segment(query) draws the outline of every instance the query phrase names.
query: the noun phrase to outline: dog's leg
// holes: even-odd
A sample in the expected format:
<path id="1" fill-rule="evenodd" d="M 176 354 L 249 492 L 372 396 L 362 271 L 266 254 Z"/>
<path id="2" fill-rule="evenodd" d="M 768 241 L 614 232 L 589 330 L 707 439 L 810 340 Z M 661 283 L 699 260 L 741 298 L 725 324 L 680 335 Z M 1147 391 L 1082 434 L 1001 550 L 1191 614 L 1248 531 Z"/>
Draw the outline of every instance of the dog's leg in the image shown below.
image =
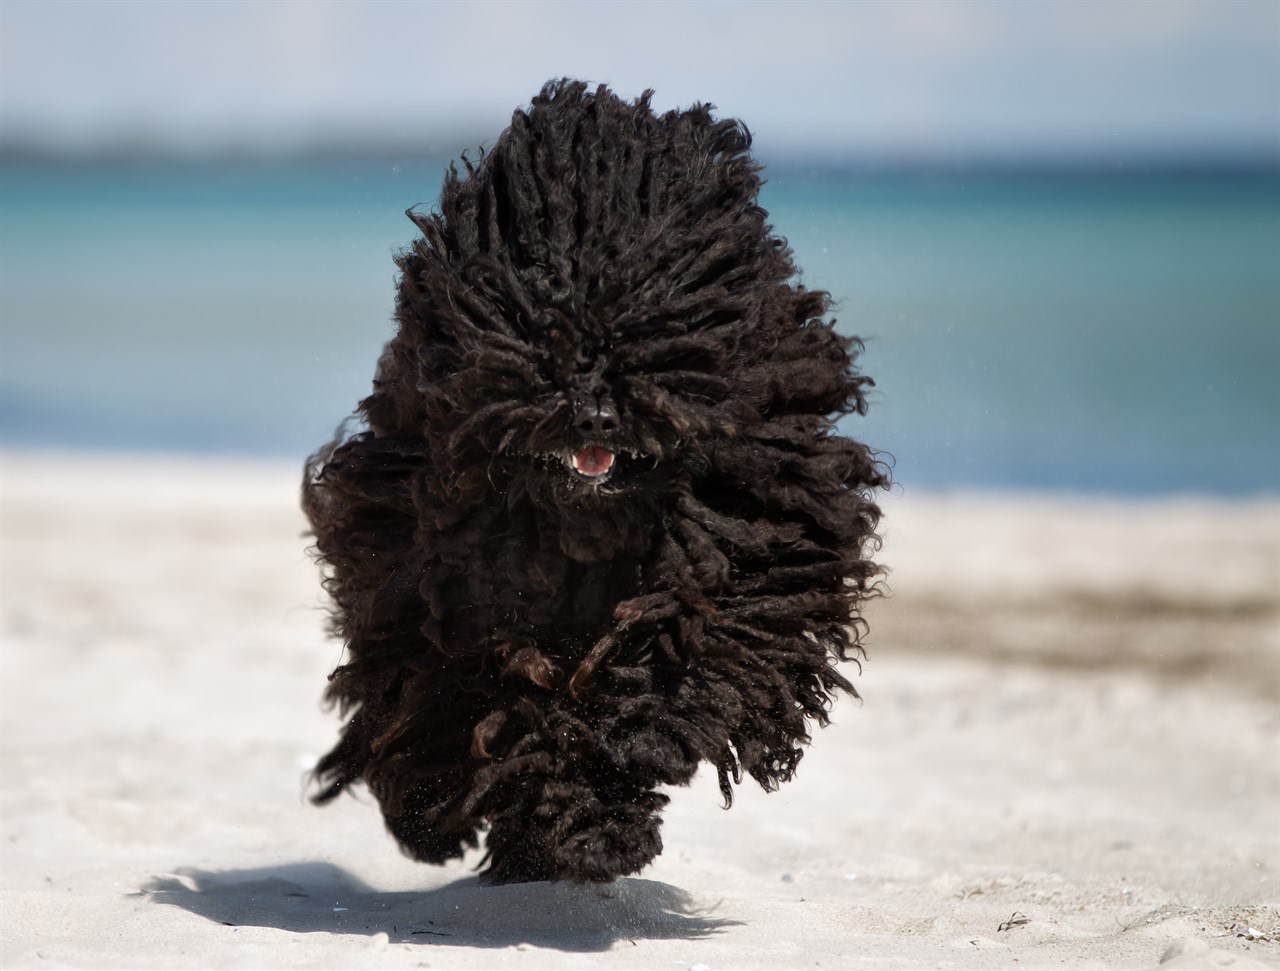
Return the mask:
<path id="1" fill-rule="evenodd" d="M 499 883 L 544 880 L 602 882 L 639 871 L 661 851 L 660 814 L 668 798 L 654 790 L 662 784 L 685 785 L 696 771 L 697 755 L 654 720 L 663 699 L 652 698 L 647 705 L 635 696 L 639 687 L 614 678 L 610 672 L 595 681 L 589 697 L 577 700 L 552 691 L 518 699 L 503 719 L 502 752 L 485 772 L 491 776 L 479 801 L 489 822 L 487 879 Z"/>
<path id="2" fill-rule="evenodd" d="M 486 879 L 494 884 L 540 880 L 566 880 L 574 882 L 605 882 L 639 871 L 662 851 L 659 812 L 668 798 L 652 791 L 634 792 L 618 801 L 607 801 L 585 784 L 546 780 L 524 799 L 492 817 L 487 842 L 489 855 Z"/>

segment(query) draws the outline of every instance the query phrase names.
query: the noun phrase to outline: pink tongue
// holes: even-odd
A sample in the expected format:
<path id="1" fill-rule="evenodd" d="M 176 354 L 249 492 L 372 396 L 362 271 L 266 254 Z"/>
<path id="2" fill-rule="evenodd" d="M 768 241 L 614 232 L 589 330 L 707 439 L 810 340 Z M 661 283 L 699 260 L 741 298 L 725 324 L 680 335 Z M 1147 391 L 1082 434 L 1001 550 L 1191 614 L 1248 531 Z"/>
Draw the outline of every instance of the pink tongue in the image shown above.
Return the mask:
<path id="1" fill-rule="evenodd" d="M 590 476 L 597 476 L 602 475 L 610 470 L 614 461 L 614 453 L 604 447 L 592 446 L 575 453 L 573 459 L 575 469 L 582 474 Z"/>

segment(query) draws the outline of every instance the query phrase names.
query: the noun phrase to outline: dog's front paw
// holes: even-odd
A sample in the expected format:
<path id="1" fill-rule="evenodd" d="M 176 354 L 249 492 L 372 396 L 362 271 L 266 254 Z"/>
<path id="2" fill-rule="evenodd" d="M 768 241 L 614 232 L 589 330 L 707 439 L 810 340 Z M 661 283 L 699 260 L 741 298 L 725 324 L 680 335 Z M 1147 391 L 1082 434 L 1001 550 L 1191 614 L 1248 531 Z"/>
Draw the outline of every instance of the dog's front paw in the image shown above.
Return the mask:
<path id="1" fill-rule="evenodd" d="M 578 883 L 605 882 L 640 871 L 662 851 L 659 812 L 667 797 L 651 792 L 639 793 L 633 801 L 605 805 L 585 786 L 555 782 L 544 786 L 538 805 L 516 807 L 492 820 L 487 838 L 488 866 L 484 878 L 493 884 L 542 880 L 565 880 Z"/>
<path id="2" fill-rule="evenodd" d="M 660 819 L 648 810 L 638 806 L 613 806 L 599 820 L 575 833 L 554 849 L 553 860 L 561 878 L 581 882 L 605 882 L 637 872 L 649 863 L 661 852 Z"/>

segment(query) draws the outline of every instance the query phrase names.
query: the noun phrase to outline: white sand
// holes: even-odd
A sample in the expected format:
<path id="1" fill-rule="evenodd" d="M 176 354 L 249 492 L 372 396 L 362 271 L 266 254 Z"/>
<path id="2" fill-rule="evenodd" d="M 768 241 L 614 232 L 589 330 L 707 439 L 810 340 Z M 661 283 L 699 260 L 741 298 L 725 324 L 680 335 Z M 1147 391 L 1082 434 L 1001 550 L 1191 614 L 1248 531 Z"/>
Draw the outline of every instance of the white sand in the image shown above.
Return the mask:
<path id="1" fill-rule="evenodd" d="M 400 857 L 367 797 L 316 810 L 303 800 L 303 771 L 334 739 L 338 723 L 317 701 L 340 649 L 325 639 L 317 574 L 305 555 L 294 468 L 10 454 L 3 457 L 2 871 L 0 964 L 6 967 L 735 968 L 1148 968 L 1247 967 L 1280 967 L 1280 943 L 1240 938 L 1230 926 L 1280 934 L 1280 502 L 1095 503 L 982 497 L 892 499 L 886 529 L 894 597 L 871 607 L 873 658 L 857 681 L 866 703 L 841 705 L 789 786 L 770 796 L 744 786 L 727 814 L 709 776 L 676 793 L 663 830 L 667 851 L 642 876 L 597 889 L 544 884 L 481 888 L 467 864 L 429 868 Z"/>

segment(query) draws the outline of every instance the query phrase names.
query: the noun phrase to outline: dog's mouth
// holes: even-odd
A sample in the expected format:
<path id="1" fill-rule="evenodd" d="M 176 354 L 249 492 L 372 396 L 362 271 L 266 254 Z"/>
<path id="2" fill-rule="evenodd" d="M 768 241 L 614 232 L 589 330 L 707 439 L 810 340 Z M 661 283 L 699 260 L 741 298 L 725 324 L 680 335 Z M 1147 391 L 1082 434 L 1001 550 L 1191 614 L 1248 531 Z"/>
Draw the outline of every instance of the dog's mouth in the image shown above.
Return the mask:
<path id="1" fill-rule="evenodd" d="M 587 480 L 599 482 L 607 478 L 614 467 L 617 453 L 607 447 L 600 445 L 588 445 L 580 449 L 572 452 L 568 456 L 568 465 L 574 473 Z"/>
<path id="2" fill-rule="evenodd" d="M 646 452 L 614 442 L 604 443 L 598 441 L 572 444 L 561 450 L 540 453 L 539 457 L 546 467 L 559 467 L 572 483 L 586 490 L 611 492 L 620 479 L 630 479 L 644 470 L 653 460 Z"/>

